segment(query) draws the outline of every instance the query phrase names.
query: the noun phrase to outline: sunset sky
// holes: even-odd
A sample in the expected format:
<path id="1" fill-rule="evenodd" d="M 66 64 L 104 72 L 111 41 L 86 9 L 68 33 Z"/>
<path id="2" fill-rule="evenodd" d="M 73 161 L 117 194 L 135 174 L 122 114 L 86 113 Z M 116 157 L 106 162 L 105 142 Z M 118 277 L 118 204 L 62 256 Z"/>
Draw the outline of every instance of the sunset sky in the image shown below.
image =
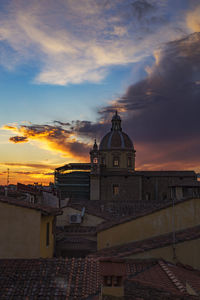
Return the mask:
<path id="1" fill-rule="evenodd" d="M 53 180 L 54 168 L 70 162 L 89 162 L 89 150 L 96 136 L 98 143 L 101 138 L 110 128 L 110 120 L 113 113 L 117 108 L 122 119 L 123 130 L 132 138 L 136 151 L 136 168 L 146 170 L 194 170 L 200 173 L 200 19 L 200 0 L 41 0 L 0 0 L 0 150 L 0 184 L 6 184 L 8 167 L 10 171 L 10 183 L 47 183 Z"/>

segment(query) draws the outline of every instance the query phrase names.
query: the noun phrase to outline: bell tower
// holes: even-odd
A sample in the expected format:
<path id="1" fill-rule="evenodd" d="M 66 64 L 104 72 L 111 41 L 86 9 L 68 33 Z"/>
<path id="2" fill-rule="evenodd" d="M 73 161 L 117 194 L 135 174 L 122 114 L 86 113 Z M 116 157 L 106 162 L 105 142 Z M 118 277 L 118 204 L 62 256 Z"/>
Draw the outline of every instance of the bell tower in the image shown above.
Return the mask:
<path id="1" fill-rule="evenodd" d="M 94 143 L 93 148 L 90 152 L 91 169 L 90 178 L 90 200 L 100 200 L 100 160 L 98 146 L 95 139 Z"/>

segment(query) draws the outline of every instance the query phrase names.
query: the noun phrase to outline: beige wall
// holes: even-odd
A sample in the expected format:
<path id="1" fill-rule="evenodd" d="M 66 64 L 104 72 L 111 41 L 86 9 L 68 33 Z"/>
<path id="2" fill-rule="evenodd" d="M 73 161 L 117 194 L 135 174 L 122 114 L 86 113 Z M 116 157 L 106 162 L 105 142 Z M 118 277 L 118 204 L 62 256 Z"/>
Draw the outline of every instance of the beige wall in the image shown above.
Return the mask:
<path id="1" fill-rule="evenodd" d="M 174 208 L 174 213 L 172 206 L 161 210 L 125 223 L 117 225 L 111 228 L 105 230 L 98 233 L 97 239 L 97 243 L 98 249 L 109 247 L 126 243 L 134 241 L 142 240 L 151 237 L 171 232 L 173 231 L 173 215 L 174 217 L 174 226 L 175 230 L 180 230 L 186 228 L 192 227 L 200 224 L 200 199 L 193 199 L 177 204 Z"/>
<path id="2" fill-rule="evenodd" d="M 0 258 L 36 258 L 40 257 L 40 216 L 41 216 L 40 212 L 32 209 L 24 208 L 13 205 L 10 205 L 6 203 L 0 203 Z"/>
<path id="3" fill-rule="evenodd" d="M 124 295 L 124 287 L 120 286 L 121 287 L 117 287 L 111 286 L 112 287 L 103 286 L 102 289 L 102 295 L 109 295 L 117 297 L 123 297 Z"/>
<path id="4" fill-rule="evenodd" d="M 70 215 L 77 214 L 81 214 L 81 211 L 74 209 L 70 207 L 64 207 L 66 208 L 62 208 L 63 212 L 63 214 L 58 216 L 57 215 L 56 226 L 66 226 L 71 225 L 69 221 L 70 221 Z M 98 225 L 104 221 L 105 221 L 103 218 L 97 217 L 93 215 L 85 213 L 84 216 L 83 221 L 81 224 L 81 226 L 94 226 Z"/>
<path id="5" fill-rule="evenodd" d="M 128 257 L 128 258 L 141 259 L 158 258 L 162 258 L 173 263 L 176 263 L 178 259 L 178 261 L 184 264 L 191 265 L 193 268 L 200 269 L 200 239 L 196 239 L 196 240 L 187 241 L 180 243 L 176 244 L 175 247 L 176 259 L 174 259 L 172 245 L 165 247 L 154 249 L 140 253 L 129 256 Z"/>

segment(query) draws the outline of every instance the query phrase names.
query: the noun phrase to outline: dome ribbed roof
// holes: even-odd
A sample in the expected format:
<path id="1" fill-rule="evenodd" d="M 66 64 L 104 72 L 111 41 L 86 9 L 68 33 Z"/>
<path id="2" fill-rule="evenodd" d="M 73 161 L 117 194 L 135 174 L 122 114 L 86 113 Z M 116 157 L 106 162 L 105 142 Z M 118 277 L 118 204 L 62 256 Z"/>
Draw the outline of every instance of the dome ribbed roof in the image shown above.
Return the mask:
<path id="1" fill-rule="evenodd" d="M 100 150 L 117 149 L 128 149 L 132 150 L 133 148 L 133 144 L 127 134 L 121 131 L 111 131 L 105 135 L 101 141 L 99 148 Z"/>
<path id="2" fill-rule="evenodd" d="M 100 143 L 99 150 L 122 149 L 133 150 L 133 144 L 131 140 L 127 134 L 122 131 L 121 124 L 121 120 L 120 116 L 116 112 L 112 119 L 112 127 L 110 132 L 105 135 L 102 139 Z"/>

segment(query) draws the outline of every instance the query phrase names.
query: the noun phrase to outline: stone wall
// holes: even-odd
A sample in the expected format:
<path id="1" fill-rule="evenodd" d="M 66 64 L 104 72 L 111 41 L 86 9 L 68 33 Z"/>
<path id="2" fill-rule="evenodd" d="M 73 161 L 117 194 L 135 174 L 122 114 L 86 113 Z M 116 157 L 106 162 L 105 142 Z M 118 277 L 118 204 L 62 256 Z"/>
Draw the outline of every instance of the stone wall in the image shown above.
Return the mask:
<path id="1" fill-rule="evenodd" d="M 100 183 L 100 196 L 101 200 L 106 202 L 109 201 L 120 201 L 120 202 L 129 200 L 130 201 L 136 201 L 141 200 L 142 195 L 141 186 L 141 176 L 132 176 L 126 175 L 122 176 L 122 175 L 113 176 L 105 175 L 106 176 L 101 176 Z M 114 196 L 113 192 L 113 185 L 118 185 L 119 187 L 119 194 Z"/>

